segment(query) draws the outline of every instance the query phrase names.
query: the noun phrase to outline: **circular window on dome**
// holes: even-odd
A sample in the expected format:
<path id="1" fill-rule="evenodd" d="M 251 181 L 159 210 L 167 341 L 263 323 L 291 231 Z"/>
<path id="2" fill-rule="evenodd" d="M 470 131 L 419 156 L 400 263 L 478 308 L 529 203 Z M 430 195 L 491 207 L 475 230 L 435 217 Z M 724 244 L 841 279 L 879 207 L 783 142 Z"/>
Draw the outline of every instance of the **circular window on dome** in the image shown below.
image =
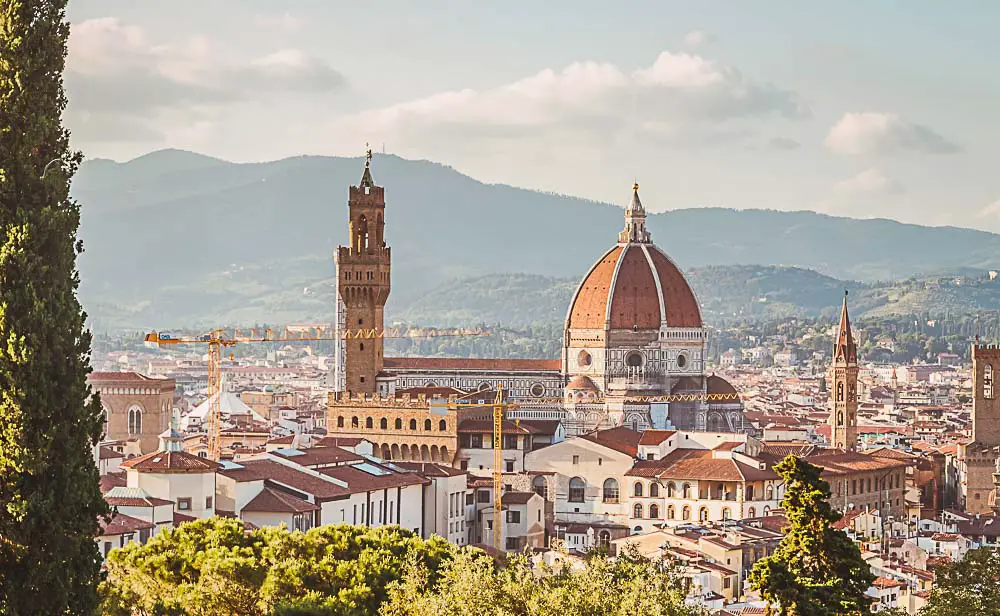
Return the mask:
<path id="1" fill-rule="evenodd" d="M 687 356 L 682 353 L 677 356 L 677 364 L 679 368 L 685 368 L 688 362 Z"/>
<path id="2" fill-rule="evenodd" d="M 545 386 L 541 383 L 535 383 L 531 385 L 530 390 L 531 395 L 535 397 L 541 397 L 545 392 Z"/>
<path id="3" fill-rule="evenodd" d="M 642 353 L 636 351 L 629 353 L 626 357 L 626 365 L 629 367 L 642 367 L 644 360 Z"/>
<path id="4" fill-rule="evenodd" d="M 592 358 L 590 354 L 585 350 L 581 350 L 578 356 L 578 365 L 582 367 L 586 367 L 590 366 L 592 362 Z"/>

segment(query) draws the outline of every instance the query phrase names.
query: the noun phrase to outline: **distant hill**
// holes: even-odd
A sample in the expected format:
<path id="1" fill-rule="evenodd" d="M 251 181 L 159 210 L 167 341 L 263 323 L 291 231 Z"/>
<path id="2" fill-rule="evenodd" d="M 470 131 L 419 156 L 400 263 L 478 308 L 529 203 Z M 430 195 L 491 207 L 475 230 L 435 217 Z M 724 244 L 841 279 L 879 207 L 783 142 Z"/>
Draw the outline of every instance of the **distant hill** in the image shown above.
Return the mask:
<path id="1" fill-rule="evenodd" d="M 360 180 L 361 159 L 298 157 L 265 163 L 237 164 L 178 150 L 165 150 L 124 163 L 102 160 L 85 161 L 72 188 L 83 205 L 82 234 L 86 251 L 80 258 L 83 302 L 96 322 L 110 325 L 125 322 L 146 327 L 194 324 L 224 317 L 277 322 L 307 315 L 329 318 L 332 311 L 332 250 L 346 239 L 347 186 Z M 393 249 L 393 288 L 389 314 L 437 315 L 436 298 L 461 298 L 464 290 L 449 281 L 477 277 L 484 295 L 466 299 L 484 304 L 448 303 L 442 319 L 470 319 L 493 299 L 522 293 L 532 301 L 512 309 L 519 319 L 547 320 L 565 314 L 556 297 L 568 292 L 602 251 L 613 243 L 622 221 L 622 209 L 609 204 L 479 182 L 437 163 L 376 154 L 373 170 L 376 181 L 387 187 L 387 237 Z M 702 267 L 748 263 L 802 268 L 759 280 L 760 285 L 774 284 L 772 302 L 812 310 L 815 301 L 782 284 L 815 285 L 824 292 L 842 284 L 837 279 L 870 281 L 906 277 L 928 271 L 1000 268 L 1000 235 L 966 229 L 921 227 L 885 220 L 856 220 L 813 213 L 695 208 L 650 215 L 648 224 L 655 241 L 698 282 Z M 496 278 L 487 274 L 519 272 L 564 279 L 560 288 L 547 288 L 548 282 Z M 738 293 L 738 278 L 718 279 L 740 298 L 753 294 L 754 282 Z M 713 311 L 710 291 L 701 299 Z"/>

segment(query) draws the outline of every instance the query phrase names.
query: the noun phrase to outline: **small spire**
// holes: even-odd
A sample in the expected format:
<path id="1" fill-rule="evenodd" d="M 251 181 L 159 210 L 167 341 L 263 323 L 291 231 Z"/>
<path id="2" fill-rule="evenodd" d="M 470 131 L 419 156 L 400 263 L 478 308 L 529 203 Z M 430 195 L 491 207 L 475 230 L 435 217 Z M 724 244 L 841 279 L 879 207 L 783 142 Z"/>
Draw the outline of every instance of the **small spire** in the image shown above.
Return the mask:
<path id="1" fill-rule="evenodd" d="M 362 178 L 360 183 L 360 187 L 371 188 L 375 186 L 375 184 L 370 169 L 372 157 L 372 151 L 368 143 L 366 141 L 366 149 L 365 164 Z"/>
<path id="2" fill-rule="evenodd" d="M 625 215 L 626 223 L 625 228 L 619 235 L 619 243 L 650 243 L 650 235 L 645 226 L 645 220 L 646 216 L 645 211 L 638 194 L 639 185 L 637 181 L 634 181 L 633 187 L 633 192 L 630 203 L 626 208 Z"/>
<path id="3" fill-rule="evenodd" d="M 839 329 L 834 351 L 834 361 L 838 361 L 857 362 L 857 351 L 851 328 L 847 302 L 848 292 L 845 288 Z"/>

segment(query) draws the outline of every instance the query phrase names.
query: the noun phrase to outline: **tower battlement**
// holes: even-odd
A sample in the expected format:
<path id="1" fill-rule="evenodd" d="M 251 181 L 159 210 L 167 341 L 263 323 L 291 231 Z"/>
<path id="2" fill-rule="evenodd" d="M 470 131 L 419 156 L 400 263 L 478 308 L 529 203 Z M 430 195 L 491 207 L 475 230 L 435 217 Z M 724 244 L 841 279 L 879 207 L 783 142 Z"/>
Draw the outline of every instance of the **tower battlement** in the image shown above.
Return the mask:
<path id="1" fill-rule="evenodd" d="M 1000 446 L 1000 401 L 997 396 L 995 381 L 996 372 L 1000 367 L 1000 344 L 977 344 L 972 345 L 973 371 L 973 397 L 972 430 L 973 442 L 992 447 Z"/>
<path id="2" fill-rule="evenodd" d="M 349 199 L 353 204 L 367 206 L 385 208 L 384 187 L 376 186 L 366 187 L 368 186 L 349 186 Z"/>
<path id="3" fill-rule="evenodd" d="M 972 351 L 973 359 L 990 360 L 994 360 L 1000 362 L 1000 344 L 982 344 L 976 343 L 972 345 Z"/>
<path id="4" fill-rule="evenodd" d="M 385 397 L 375 393 L 332 392 L 328 393 L 328 407 L 358 407 L 381 408 L 420 409 L 429 409 L 430 405 L 425 395 L 421 394 L 412 397 L 408 394 L 397 397 Z"/>

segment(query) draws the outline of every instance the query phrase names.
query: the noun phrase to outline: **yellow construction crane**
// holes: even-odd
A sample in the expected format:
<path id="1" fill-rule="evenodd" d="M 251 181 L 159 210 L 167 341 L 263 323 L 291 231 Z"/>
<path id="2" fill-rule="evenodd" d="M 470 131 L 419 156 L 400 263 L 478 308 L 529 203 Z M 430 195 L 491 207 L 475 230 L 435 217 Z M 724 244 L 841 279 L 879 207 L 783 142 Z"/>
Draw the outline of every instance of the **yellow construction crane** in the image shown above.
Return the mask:
<path id="1" fill-rule="evenodd" d="M 483 408 L 492 407 L 494 464 L 492 475 L 494 508 L 492 542 L 494 549 L 501 550 L 502 530 L 502 439 L 503 433 L 502 424 L 507 411 L 522 408 L 518 402 L 506 402 L 502 386 L 496 390 L 495 401 L 491 404 L 484 402 L 462 402 L 448 401 L 445 407 L 451 410 L 473 407 Z M 655 395 L 623 395 L 623 402 L 645 402 L 650 403 L 735 400 L 741 399 L 740 394 L 735 392 L 725 393 L 698 393 Z M 561 404 L 566 401 L 561 398 L 535 398 L 523 400 L 524 403 L 539 404 Z M 587 401 L 594 404 L 601 404 L 605 402 L 604 398 Z M 593 429 L 598 429 L 601 419 Z"/>
<path id="2" fill-rule="evenodd" d="M 430 331 L 420 334 L 386 334 L 385 330 L 367 329 L 349 330 L 340 335 L 325 335 L 326 328 L 319 327 L 301 331 L 285 330 L 276 334 L 271 328 L 261 330 L 253 329 L 247 334 L 242 335 L 238 329 L 230 336 L 226 330 L 216 329 L 195 338 L 174 337 L 163 333 L 151 332 L 144 337 L 148 346 L 166 347 L 183 344 L 205 344 L 208 349 L 208 397 L 210 404 L 207 432 L 210 459 L 217 461 L 221 458 L 221 396 L 222 390 L 221 373 L 222 349 L 241 344 L 328 341 L 338 341 L 346 339 L 399 338 L 426 338 L 460 336 L 489 336 L 489 333 L 481 330 L 454 331 Z"/>

